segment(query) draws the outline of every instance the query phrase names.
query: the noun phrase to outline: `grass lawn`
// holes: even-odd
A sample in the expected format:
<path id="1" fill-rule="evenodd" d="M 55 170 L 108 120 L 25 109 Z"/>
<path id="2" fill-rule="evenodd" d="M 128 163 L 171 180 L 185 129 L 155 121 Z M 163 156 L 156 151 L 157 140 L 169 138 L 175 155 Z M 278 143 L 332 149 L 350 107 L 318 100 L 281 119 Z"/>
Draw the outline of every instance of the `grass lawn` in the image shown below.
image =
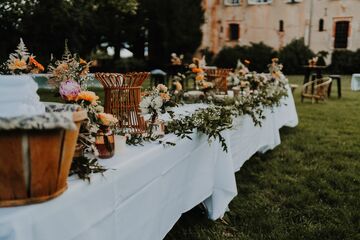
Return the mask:
<path id="1" fill-rule="evenodd" d="M 333 85 L 332 97 L 326 103 L 312 104 L 309 99 L 304 103 L 300 102 L 300 88 L 294 93 L 300 122 L 296 128 L 281 128 L 281 135 L 282 143 L 272 151 L 262 155 L 256 155 L 247 161 L 236 175 L 238 190 L 238 195 L 231 203 L 229 207 L 231 211 L 225 215 L 224 221 L 219 220 L 214 222 L 207 219 L 206 214 L 198 207 L 184 214 L 168 235 L 165 240 L 182 239 L 249 239 L 272 239 L 276 240 L 313 239 L 319 240 L 324 239 L 360 239 L 360 92 L 350 92 L 350 76 L 342 78 L 343 99 L 336 99 L 336 84 Z M 301 85 L 302 77 L 292 75 L 289 82 Z"/>
<path id="2" fill-rule="evenodd" d="M 300 88 L 295 91 L 295 97 L 300 124 L 295 128 L 281 128 L 281 135 L 282 143 L 272 151 L 262 155 L 256 155 L 247 161 L 236 175 L 238 190 L 238 195 L 230 204 L 230 212 L 226 214 L 223 220 L 214 221 L 208 220 L 203 210 L 199 206 L 184 214 L 168 235 L 165 240 L 189 240 L 243 239 L 252 240 L 265 239 L 282 240 L 311 239 L 322 240 L 337 239 L 360 240 L 360 92 L 350 92 L 350 76 L 342 78 L 343 99 L 336 99 L 336 83 L 333 87 L 332 97 L 325 103 L 312 104 L 309 99 L 304 103 L 300 103 Z M 48 101 L 59 100 L 46 90 L 40 90 L 41 99 Z M 290 82 L 301 85 L 303 78 L 299 76 L 290 76 Z M 103 92 L 97 88 L 98 93 L 102 98 Z"/>

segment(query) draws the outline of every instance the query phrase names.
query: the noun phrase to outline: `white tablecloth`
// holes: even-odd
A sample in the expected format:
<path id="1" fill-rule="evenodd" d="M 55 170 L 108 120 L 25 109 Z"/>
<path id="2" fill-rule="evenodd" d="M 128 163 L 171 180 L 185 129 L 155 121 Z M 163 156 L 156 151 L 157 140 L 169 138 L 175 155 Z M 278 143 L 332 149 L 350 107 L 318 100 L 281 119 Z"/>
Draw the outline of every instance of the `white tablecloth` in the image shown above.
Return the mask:
<path id="1" fill-rule="evenodd" d="M 360 90 L 360 74 L 354 74 L 352 75 L 351 84 L 351 90 L 356 91 Z"/>
<path id="2" fill-rule="evenodd" d="M 292 96 L 289 89 L 289 97 L 284 100 L 285 105 L 271 109 L 266 109 L 266 119 L 261 127 L 254 127 L 251 119 L 247 117 L 236 119 L 236 129 L 224 132 L 229 148 L 229 153 L 224 153 L 218 141 L 213 141 L 210 146 L 206 137 L 198 134 L 193 134 L 193 140 L 184 139 L 180 140 L 172 136 L 166 136 L 168 140 L 177 142 L 175 147 L 164 147 L 158 144 L 147 144 L 142 147 L 127 147 L 125 152 L 101 163 L 110 169 L 103 176 L 99 174 L 92 176 L 90 184 L 74 178 L 69 179 L 69 189 L 61 196 L 51 201 L 35 205 L 0 209 L 0 240 L 64 240 L 68 239 L 77 240 L 99 240 L 131 239 L 138 240 L 147 239 L 151 240 L 162 239 L 177 221 L 182 214 L 202 202 L 206 204 L 211 219 L 216 219 L 222 216 L 226 210 L 229 203 L 236 195 L 237 191 L 234 172 L 238 170 L 246 160 L 257 151 L 265 151 L 273 148 L 280 143 L 279 128 L 284 125 L 295 126 L 297 122 L 297 116 Z M 184 106 L 190 111 L 199 106 Z"/>

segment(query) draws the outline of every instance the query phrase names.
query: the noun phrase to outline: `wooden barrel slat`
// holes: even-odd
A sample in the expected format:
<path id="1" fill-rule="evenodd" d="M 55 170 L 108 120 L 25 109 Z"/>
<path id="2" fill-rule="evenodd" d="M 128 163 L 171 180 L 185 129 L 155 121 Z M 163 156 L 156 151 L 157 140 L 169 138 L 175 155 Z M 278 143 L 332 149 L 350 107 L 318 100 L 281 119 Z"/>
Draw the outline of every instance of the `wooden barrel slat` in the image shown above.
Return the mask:
<path id="1" fill-rule="evenodd" d="M 0 134 L 0 150 L 3 154 L 0 154 L 0 207 L 1 205 L 1 200 L 18 199 L 27 198 L 27 191 L 24 176 L 23 166 L 22 159 L 22 151 L 20 151 L 22 144 L 22 135 L 18 132 L 4 132 Z"/>
<path id="2" fill-rule="evenodd" d="M 31 162 L 31 197 L 35 197 L 47 195 L 51 194 L 57 191 L 57 176 L 59 168 L 58 164 L 61 151 L 62 141 L 62 135 L 65 130 L 56 129 L 55 130 L 41 131 L 37 131 L 32 133 L 29 137 L 29 143 Z"/>
<path id="3" fill-rule="evenodd" d="M 62 156 L 59 172 L 57 187 L 59 189 L 65 188 L 67 185 L 67 180 L 72 161 L 68 159 L 72 159 L 74 155 L 76 144 L 78 134 L 80 126 L 80 122 L 78 122 L 77 124 L 76 122 L 77 128 L 77 130 L 71 131 L 66 131 L 64 138 L 64 143 L 61 156 Z"/>

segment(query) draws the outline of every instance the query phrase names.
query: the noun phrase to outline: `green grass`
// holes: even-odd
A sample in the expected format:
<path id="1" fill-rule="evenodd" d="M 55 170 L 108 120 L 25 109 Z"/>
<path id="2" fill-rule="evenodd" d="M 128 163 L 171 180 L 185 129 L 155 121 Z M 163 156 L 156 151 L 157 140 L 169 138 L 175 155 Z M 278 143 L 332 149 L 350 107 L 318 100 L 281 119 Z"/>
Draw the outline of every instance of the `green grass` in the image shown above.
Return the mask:
<path id="1" fill-rule="evenodd" d="M 340 100 L 336 98 L 336 83 L 333 87 L 332 97 L 324 103 L 311 104 L 310 99 L 300 104 L 300 89 L 295 90 L 295 97 L 300 124 L 295 128 L 281 128 L 281 135 L 282 143 L 272 151 L 262 155 L 256 155 L 247 161 L 236 175 L 238 190 L 238 195 L 230 204 L 230 212 L 226 214 L 223 221 L 219 220 L 214 222 L 208 219 L 202 208 L 196 207 L 192 210 L 184 214 L 167 236 L 165 240 L 240 239 L 248 240 L 269 239 L 277 240 L 346 239 L 351 240 L 360 239 L 360 92 L 350 92 L 350 76 L 342 78 L 343 96 Z M 41 100 L 50 101 L 58 100 L 53 94 L 40 89 Z M 303 78 L 299 76 L 290 76 L 290 82 L 301 85 Z M 103 97 L 103 91 L 95 89 L 99 95 Z"/>
<path id="2" fill-rule="evenodd" d="M 249 159 L 236 175 L 238 193 L 229 206 L 231 211 L 225 215 L 224 221 L 219 220 L 214 222 L 208 219 L 203 210 L 199 206 L 184 214 L 167 236 L 165 240 L 182 239 L 248 239 L 272 239 L 276 240 L 311 239 L 360 239 L 360 92 L 350 92 L 350 76 L 343 77 L 342 82 L 343 91 L 341 100 L 336 98 L 336 84 L 333 85 L 332 97 L 324 103 L 311 104 L 310 100 L 300 104 L 300 89 L 296 90 L 294 95 L 300 122 L 296 128 L 281 128 L 282 143 L 272 151 L 262 155 L 258 154 Z M 301 85 L 303 79 L 299 76 L 291 76 L 289 82 Z"/>

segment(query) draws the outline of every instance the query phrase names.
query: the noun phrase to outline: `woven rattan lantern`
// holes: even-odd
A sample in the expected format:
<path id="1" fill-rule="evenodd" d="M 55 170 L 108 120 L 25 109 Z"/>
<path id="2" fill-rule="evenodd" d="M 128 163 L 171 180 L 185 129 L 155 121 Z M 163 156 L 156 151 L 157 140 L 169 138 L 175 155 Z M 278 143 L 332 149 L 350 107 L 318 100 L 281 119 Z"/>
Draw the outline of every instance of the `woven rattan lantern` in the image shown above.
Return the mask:
<path id="1" fill-rule="evenodd" d="M 218 68 L 214 69 L 205 69 L 205 72 L 207 76 L 208 81 L 213 82 L 215 85 L 215 89 L 219 90 L 221 92 L 225 92 L 223 93 L 227 94 L 228 87 L 227 86 L 227 78 L 232 69 Z"/>
<path id="2" fill-rule="evenodd" d="M 139 105 L 141 100 L 141 85 L 150 74 L 147 72 L 136 72 L 127 74 L 113 73 L 95 73 L 95 78 L 100 81 L 104 88 L 105 94 L 104 110 L 106 113 L 110 113 L 116 116 L 119 120 L 119 127 L 129 133 L 141 133 L 145 132 L 146 128 L 145 122 L 140 113 Z"/>

